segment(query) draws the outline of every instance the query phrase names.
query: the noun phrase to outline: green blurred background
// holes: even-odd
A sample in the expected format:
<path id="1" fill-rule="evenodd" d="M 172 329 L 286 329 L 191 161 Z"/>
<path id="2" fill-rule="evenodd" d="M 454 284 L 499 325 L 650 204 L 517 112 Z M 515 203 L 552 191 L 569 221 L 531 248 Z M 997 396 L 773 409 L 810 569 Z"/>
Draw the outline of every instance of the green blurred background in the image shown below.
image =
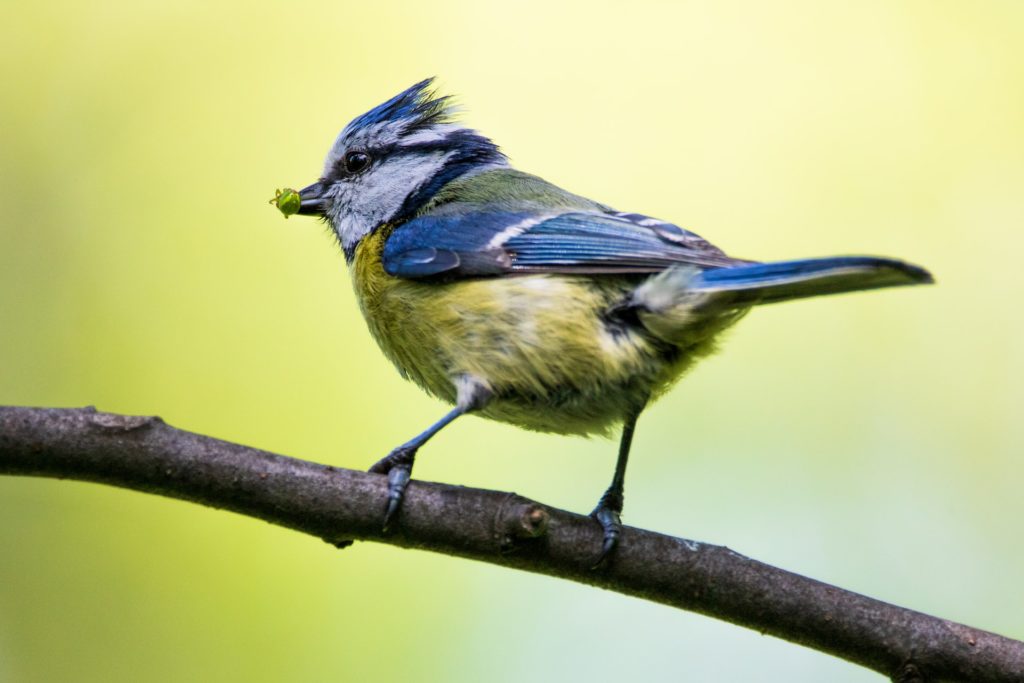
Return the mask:
<path id="1" fill-rule="evenodd" d="M 885 600 L 1023 638 L 1024 420 L 1024 277 L 1019 266 L 1024 240 L 1024 6 L 1019 2 L 794 2 L 474 3 L 212 3 L 182 0 L 113 4 L 76 2 L 9 5 L 0 32 L 0 404 L 71 406 L 160 415 L 176 426 L 338 466 L 364 468 L 441 414 L 443 407 L 400 379 L 372 343 L 354 303 L 341 254 L 319 223 L 298 217 L 286 222 L 267 202 L 276 187 L 311 183 L 337 130 L 352 117 L 429 74 L 464 103 L 468 122 L 496 139 L 519 167 L 617 207 L 678 221 L 740 256 L 765 259 L 856 253 L 899 256 L 931 267 L 938 286 L 822 299 L 759 310 L 734 329 L 721 354 L 705 362 L 640 421 L 625 518 L 631 524 L 729 546 L 754 557 Z M 0 681 L 48 681 L 681 680 L 880 680 L 856 666 L 710 619 L 577 585 L 456 559 L 364 543 L 341 554 L 322 542 L 232 514 L 91 484 L 0 478 Z M 469 418 L 434 440 L 417 465 L 418 478 L 515 491 L 570 510 L 589 511 L 612 474 L 614 443 L 537 435 Z"/>

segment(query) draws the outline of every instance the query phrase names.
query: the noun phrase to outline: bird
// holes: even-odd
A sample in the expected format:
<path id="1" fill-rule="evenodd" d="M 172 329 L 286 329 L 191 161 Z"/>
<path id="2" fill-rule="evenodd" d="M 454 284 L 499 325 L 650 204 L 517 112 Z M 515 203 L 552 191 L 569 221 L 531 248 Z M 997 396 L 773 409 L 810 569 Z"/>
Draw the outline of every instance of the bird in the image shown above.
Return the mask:
<path id="1" fill-rule="evenodd" d="M 470 413 L 534 431 L 585 436 L 608 435 L 622 425 L 614 476 L 590 515 L 600 527 L 601 540 L 590 566 L 596 570 L 611 560 L 622 533 L 625 473 L 638 418 L 646 407 L 669 390 L 696 361 L 716 351 L 716 338 L 755 306 L 814 296 L 934 282 L 927 269 L 900 260 L 870 256 L 846 256 L 763 262 L 732 257 L 695 233 L 647 215 L 619 211 L 516 169 L 493 140 L 462 124 L 452 97 L 439 95 L 429 77 L 348 122 L 330 147 L 319 179 L 279 206 L 283 212 L 322 217 L 343 251 L 359 306 L 374 339 L 402 376 L 453 407 L 442 418 L 374 464 L 369 471 L 388 477 L 382 529 L 387 533 L 399 512 L 419 449 L 444 427 Z"/>

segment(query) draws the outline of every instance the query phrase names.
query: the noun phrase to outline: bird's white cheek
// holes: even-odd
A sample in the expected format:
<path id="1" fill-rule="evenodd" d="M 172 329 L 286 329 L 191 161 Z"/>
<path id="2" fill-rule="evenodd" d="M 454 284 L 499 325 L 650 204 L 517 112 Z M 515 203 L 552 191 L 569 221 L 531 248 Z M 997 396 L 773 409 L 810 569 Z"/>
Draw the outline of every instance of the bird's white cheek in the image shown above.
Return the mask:
<path id="1" fill-rule="evenodd" d="M 435 152 L 430 154 L 422 154 L 403 156 L 389 160 L 369 172 L 361 179 L 359 201 L 362 210 L 371 213 L 381 221 L 391 218 L 401 207 L 407 197 L 434 177 L 443 167 L 452 153 Z"/>

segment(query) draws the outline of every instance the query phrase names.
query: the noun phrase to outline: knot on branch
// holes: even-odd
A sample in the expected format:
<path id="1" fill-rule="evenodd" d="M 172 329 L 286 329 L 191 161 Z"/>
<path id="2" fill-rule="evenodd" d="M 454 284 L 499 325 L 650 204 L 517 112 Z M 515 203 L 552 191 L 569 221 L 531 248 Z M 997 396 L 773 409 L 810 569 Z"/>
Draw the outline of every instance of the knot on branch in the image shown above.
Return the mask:
<path id="1" fill-rule="evenodd" d="M 540 537 L 546 534 L 550 517 L 548 511 L 542 505 L 509 492 L 496 512 L 493 526 L 495 538 L 498 542 L 500 552 L 507 553 L 515 550 L 518 541 Z"/>

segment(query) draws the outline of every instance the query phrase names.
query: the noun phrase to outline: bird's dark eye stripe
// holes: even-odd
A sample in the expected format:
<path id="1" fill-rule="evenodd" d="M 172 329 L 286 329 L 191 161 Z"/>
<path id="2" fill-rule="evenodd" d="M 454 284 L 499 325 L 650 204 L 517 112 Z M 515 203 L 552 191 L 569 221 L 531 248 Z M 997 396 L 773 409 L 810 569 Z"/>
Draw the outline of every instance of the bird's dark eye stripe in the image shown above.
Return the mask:
<path id="1" fill-rule="evenodd" d="M 421 154 L 425 152 L 446 151 L 453 149 L 448 142 L 432 142 L 430 143 L 420 143 L 404 145 L 399 145 L 396 150 L 396 154 Z"/>
<path id="2" fill-rule="evenodd" d="M 335 165 L 337 176 L 342 177 L 356 175 L 366 170 L 373 161 L 388 157 L 420 155 L 427 153 L 448 151 L 450 147 L 446 142 L 432 142 L 408 145 L 392 144 L 385 147 L 349 150 Z M 352 164 L 352 155 L 365 155 L 367 162 Z"/>

